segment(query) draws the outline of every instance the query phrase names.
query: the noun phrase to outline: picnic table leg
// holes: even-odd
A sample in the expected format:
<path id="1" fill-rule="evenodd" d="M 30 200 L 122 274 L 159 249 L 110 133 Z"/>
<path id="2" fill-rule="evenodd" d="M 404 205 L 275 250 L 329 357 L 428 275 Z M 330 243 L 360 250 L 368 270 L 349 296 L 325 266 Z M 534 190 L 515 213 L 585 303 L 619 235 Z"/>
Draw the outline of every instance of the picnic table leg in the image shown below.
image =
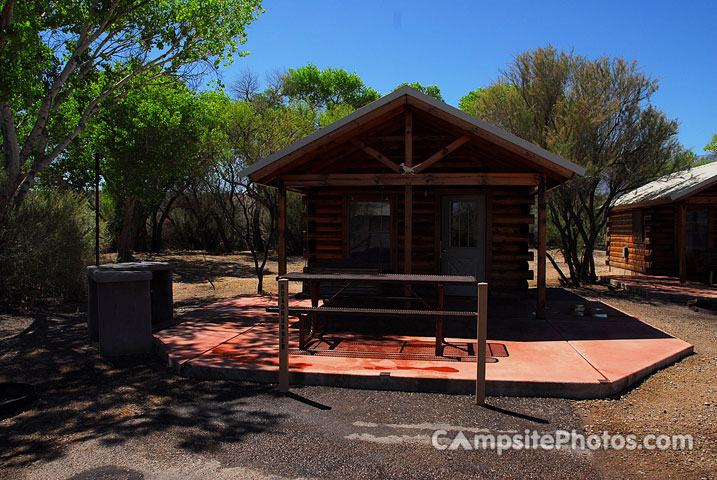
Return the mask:
<path id="1" fill-rule="evenodd" d="M 301 350 L 305 350 L 307 341 L 306 334 L 306 315 L 300 314 L 299 317 L 299 347 Z"/>
<path id="2" fill-rule="evenodd" d="M 436 317 L 436 331 L 435 356 L 441 356 L 443 352 L 443 321 L 442 317 Z M 438 310 L 443 312 L 444 308 L 444 285 L 438 285 Z"/>
<path id="3" fill-rule="evenodd" d="M 318 282 L 313 281 L 309 283 L 310 289 L 311 301 L 312 307 L 318 307 L 320 291 Z M 314 332 L 318 332 L 317 315 L 312 313 L 310 316 L 311 326 L 311 330 Z"/>

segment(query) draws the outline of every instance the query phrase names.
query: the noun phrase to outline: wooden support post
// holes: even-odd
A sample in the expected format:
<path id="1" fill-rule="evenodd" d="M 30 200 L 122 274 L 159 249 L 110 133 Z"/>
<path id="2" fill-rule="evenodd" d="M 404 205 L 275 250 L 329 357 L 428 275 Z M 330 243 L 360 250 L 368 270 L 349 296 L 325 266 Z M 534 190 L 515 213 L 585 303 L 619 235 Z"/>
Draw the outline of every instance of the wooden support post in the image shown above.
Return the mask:
<path id="1" fill-rule="evenodd" d="M 412 207 L 413 199 L 412 186 L 406 186 L 405 189 L 404 212 L 404 274 L 412 274 L 412 230 L 413 216 Z"/>
<path id="2" fill-rule="evenodd" d="M 286 237 L 287 233 L 287 217 L 286 194 L 286 188 L 283 182 L 280 181 L 278 191 L 278 275 L 285 275 L 287 272 L 287 241 Z"/>
<path id="3" fill-rule="evenodd" d="M 487 338 L 487 307 L 488 287 L 488 283 L 478 283 L 477 326 L 477 342 L 476 361 L 477 365 L 476 384 L 476 394 L 475 403 L 481 405 L 485 405 L 486 387 L 486 366 L 487 346 L 486 342 Z"/>
<path id="4" fill-rule="evenodd" d="M 687 247 L 686 224 L 687 211 L 685 202 L 681 202 L 678 206 L 678 240 L 677 244 L 679 260 L 679 278 L 681 283 L 686 282 L 687 272 L 686 253 Z"/>
<path id="5" fill-rule="evenodd" d="M 546 220 L 547 216 L 546 205 L 546 190 L 545 177 L 543 176 L 538 187 L 538 201 L 537 230 L 538 242 L 536 265 L 537 263 L 537 295 L 536 318 L 545 318 L 546 288 L 546 255 L 547 251 L 546 238 Z"/>
<path id="6" fill-rule="evenodd" d="M 278 298 L 279 320 L 279 388 L 280 392 L 285 393 L 289 391 L 288 350 L 288 279 L 278 279 Z"/>
<path id="7" fill-rule="evenodd" d="M 404 211 L 404 273 L 408 274 L 412 273 L 412 234 L 413 214 L 412 210 L 413 202 L 413 197 L 412 186 L 405 186 Z M 413 125 L 412 120 L 412 113 L 410 110 L 406 112 L 405 121 L 405 147 L 404 164 L 408 167 L 413 167 L 412 144 L 413 139 L 412 130 Z"/>

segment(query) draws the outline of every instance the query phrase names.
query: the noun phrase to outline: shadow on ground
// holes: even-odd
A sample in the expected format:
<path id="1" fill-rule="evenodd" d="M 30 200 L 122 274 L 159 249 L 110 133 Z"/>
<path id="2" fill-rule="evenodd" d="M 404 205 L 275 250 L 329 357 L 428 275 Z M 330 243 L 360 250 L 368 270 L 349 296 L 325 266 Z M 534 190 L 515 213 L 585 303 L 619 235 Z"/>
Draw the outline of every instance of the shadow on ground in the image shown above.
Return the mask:
<path id="1" fill-rule="evenodd" d="M 73 444 L 93 439 L 110 444 L 120 444 L 131 438 L 153 435 L 171 429 L 180 431 L 177 448 L 197 453 L 213 450 L 220 444 L 239 442 L 248 434 L 263 431 L 274 426 L 282 416 L 255 408 L 258 402 L 247 408 L 251 396 L 276 396 L 271 387 L 222 381 L 203 382 L 181 378 L 153 357 L 133 362 L 109 362 L 99 358 L 97 344 L 88 342 L 84 311 L 76 309 L 35 314 L 31 325 L 17 335 L 4 339 L 0 345 L 0 375 L 2 380 L 33 383 L 40 399 L 22 414 L 0 421 L 0 466 L 21 467 L 39 460 L 48 461 L 58 458 Z"/>

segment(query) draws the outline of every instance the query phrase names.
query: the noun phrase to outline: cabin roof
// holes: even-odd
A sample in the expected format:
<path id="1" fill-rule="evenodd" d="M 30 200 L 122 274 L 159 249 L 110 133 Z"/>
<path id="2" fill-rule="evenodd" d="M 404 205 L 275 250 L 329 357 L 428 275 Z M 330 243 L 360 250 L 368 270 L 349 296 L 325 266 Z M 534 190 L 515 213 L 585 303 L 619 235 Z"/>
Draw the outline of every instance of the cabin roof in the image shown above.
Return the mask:
<path id="1" fill-rule="evenodd" d="M 657 179 L 619 197 L 615 203 L 615 207 L 623 207 L 648 203 L 666 203 L 680 200 L 708 186 L 717 181 L 717 161 L 670 174 Z"/>
<path id="2" fill-rule="evenodd" d="M 290 145 L 285 148 L 242 170 L 239 176 L 248 176 L 254 181 L 264 184 L 271 182 L 279 169 L 286 168 L 287 163 L 311 153 L 315 149 L 331 141 L 338 135 L 350 132 L 364 118 L 393 107 L 404 108 L 408 104 L 455 124 L 469 133 L 510 149 L 527 160 L 539 163 L 562 181 L 567 180 L 576 174 L 584 175 L 586 169 L 578 165 L 523 139 L 408 86 L 404 86 Z"/>

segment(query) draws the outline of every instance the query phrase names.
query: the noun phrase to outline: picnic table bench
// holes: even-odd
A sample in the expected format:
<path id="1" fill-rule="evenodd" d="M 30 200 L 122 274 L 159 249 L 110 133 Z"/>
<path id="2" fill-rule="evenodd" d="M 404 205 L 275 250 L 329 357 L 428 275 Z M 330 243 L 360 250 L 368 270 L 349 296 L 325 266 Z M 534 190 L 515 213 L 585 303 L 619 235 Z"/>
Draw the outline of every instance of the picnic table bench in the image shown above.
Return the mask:
<path id="1" fill-rule="evenodd" d="M 444 285 L 478 285 L 474 276 L 394 274 L 327 274 L 295 273 L 282 276 L 276 278 L 292 281 L 300 281 L 309 283 L 312 303 L 312 307 L 289 307 L 288 314 L 299 318 L 299 348 L 305 350 L 307 344 L 317 333 L 317 315 L 358 315 L 388 317 L 433 318 L 436 323 L 436 332 L 435 351 L 438 356 L 442 355 L 443 347 L 443 319 L 468 318 L 475 318 L 478 313 L 474 312 L 444 310 Z M 431 285 L 436 287 L 438 292 L 438 306 L 434 309 L 431 305 L 409 288 L 411 294 L 428 308 L 422 310 L 410 309 L 348 307 L 338 307 L 330 305 L 353 283 L 399 284 L 408 287 L 415 285 Z M 318 305 L 320 288 L 319 283 L 328 281 L 335 282 L 345 282 L 344 286 L 322 305 Z M 267 312 L 278 312 L 278 307 L 267 307 Z M 310 324 L 307 329 L 307 316 Z"/>

